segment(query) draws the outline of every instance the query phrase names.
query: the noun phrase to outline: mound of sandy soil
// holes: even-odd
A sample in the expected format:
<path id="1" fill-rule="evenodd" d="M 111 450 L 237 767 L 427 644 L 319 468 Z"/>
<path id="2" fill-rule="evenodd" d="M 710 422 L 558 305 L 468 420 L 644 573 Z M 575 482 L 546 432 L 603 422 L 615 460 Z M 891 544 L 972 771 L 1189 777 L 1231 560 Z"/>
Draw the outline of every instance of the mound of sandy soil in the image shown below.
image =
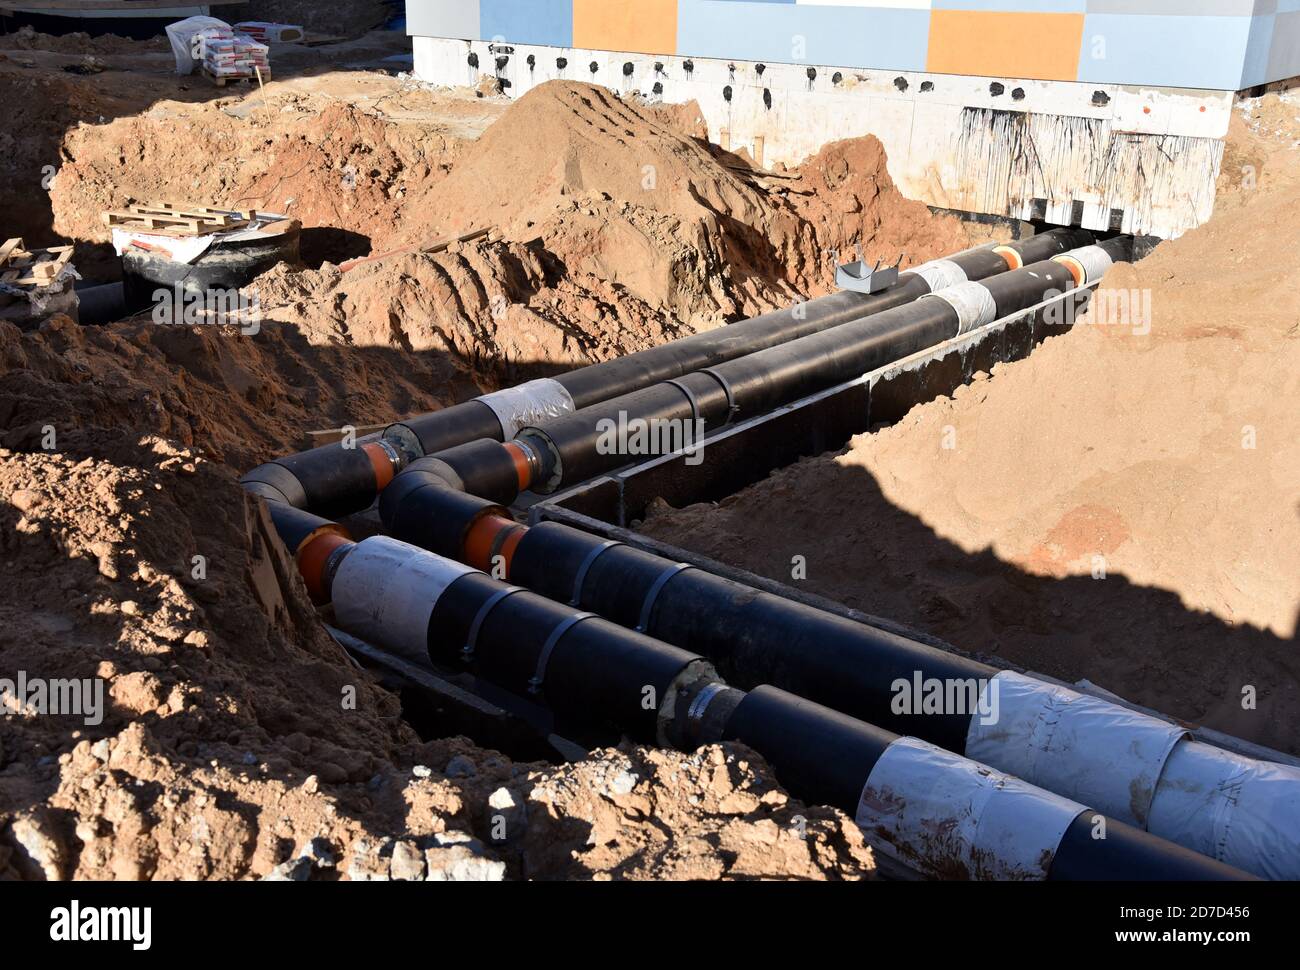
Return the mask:
<path id="1" fill-rule="evenodd" d="M 442 177 L 460 142 L 438 124 L 407 120 L 399 124 L 388 121 L 370 107 L 298 93 L 271 85 L 267 100 L 248 105 L 236 97 L 197 105 L 163 100 L 142 114 L 118 119 L 107 125 L 78 125 L 64 138 L 62 163 L 51 190 L 57 232 L 82 241 L 106 242 L 110 235 L 101 218 L 102 212 L 131 200 L 196 199 L 214 205 L 288 213 L 309 228 L 321 227 L 356 237 L 350 249 L 328 254 L 337 261 L 385 247 L 410 219 L 423 226 L 427 218 L 426 191 Z"/>
<path id="2" fill-rule="evenodd" d="M 520 765 L 459 738 L 422 744 L 400 718 L 400 703 L 350 664 L 325 633 L 261 506 L 245 498 L 229 471 L 158 437 L 82 429 L 56 440 L 57 452 L 0 453 L 0 625 L 0 668 L 8 679 L 85 679 L 99 686 L 102 708 L 89 698 L 75 714 L 9 708 L 0 720 L 0 877 L 160 879 L 231 878 L 554 878 L 578 876 L 859 878 L 872 872 L 872 857 L 856 827 L 839 812 L 808 809 L 785 798 L 760 762 L 742 748 L 708 748 L 692 754 L 608 750 L 574 766 Z"/>
<path id="3" fill-rule="evenodd" d="M 1269 97 L 1235 125 L 1215 219 L 1134 266 L 1117 266 L 1106 276 L 1105 291 L 1130 294 L 1134 315 L 1090 313 L 1068 334 L 944 399 L 916 408 L 896 426 L 856 438 L 845 453 L 806 461 L 714 507 L 697 507 L 651 519 L 645 531 L 788 582 L 792 555 L 808 557 L 808 586 L 848 604 L 928 630 L 967 650 L 988 653 L 1071 681 L 1084 678 L 1149 707 L 1292 751 L 1300 751 L 1300 665 L 1296 651 L 1300 600 L 1300 301 L 1291 282 L 1300 267 L 1300 228 L 1293 216 L 1300 194 L 1293 104 L 1288 137 L 1277 137 L 1277 96 Z"/>
<path id="4" fill-rule="evenodd" d="M 429 198 L 447 233 L 488 225 L 521 242 L 537 237 L 572 273 L 612 280 L 630 296 L 657 306 L 685 321 L 712 315 L 728 319 L 769 309 L 774 302 L 828 286 L 832 250 L 857 240 L 867 252 L 906 251 L 916 262 L 965 246 L 967 236 L 955 220 L 933 218 L 924 206 L 904 200 L 888 177 L 883 149 L 874 136 L 829 146 L 790 177 L 765 177 L 751 172 L 740 159 L 712 150 L 680 126 L 687 113 L 664 113 L 620 98 L 604 88 L 572 82 L 552 82 L 531 90 L 476 142 Z"/>

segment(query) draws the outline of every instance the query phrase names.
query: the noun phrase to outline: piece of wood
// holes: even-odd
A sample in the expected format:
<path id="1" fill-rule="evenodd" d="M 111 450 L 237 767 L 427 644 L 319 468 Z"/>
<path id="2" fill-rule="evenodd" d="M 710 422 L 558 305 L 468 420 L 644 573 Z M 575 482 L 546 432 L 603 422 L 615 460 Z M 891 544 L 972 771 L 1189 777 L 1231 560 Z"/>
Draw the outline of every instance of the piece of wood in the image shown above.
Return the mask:
<path id="1" fill-rule="evenodd" d="M 131 202 L 125 209 L 108 211 L 103 214 L 104 224 L 128 231 L 175 237 L 191 237 L 244 228 L 256 214 L 215 209 L 211 207 L 175 204 L 170 202 L 152 203 Z"/>
<path id="2" fill-rule="evenodd" d="M 339 266 L 341 272 L 347 272 L 361 265 L 381 260 L 391 256 L 409 253 L 434 254 L 444 251 L 452 245 L 473 240 L 487 235 L 492 232 L 494 227 L 488 227 L 470 231 L 455 237 L 443 239 L 427 247 L 412 246 L 404 247 L 394 250 L 346 261 Z"/>
<path id="3" fill-rule="evenodd" d="M 23 250 L 23 241 L 21 237 L 16 237 L 8 240 L 0 245 L 0 268 L 5 264 L 13 253 Z"/>
<path id="4" fill-rule="evenodd" d="M 306 437 L 304 443 L 306 449 L 337 443 L 343 440 L 346 432 L 342 427 L 338 429 L 329 429 L 306 432 Z M 352 430 L 358 439 L 374 433 L 381 432 L 390 427 L 392 423 L 356 426 Z"/>

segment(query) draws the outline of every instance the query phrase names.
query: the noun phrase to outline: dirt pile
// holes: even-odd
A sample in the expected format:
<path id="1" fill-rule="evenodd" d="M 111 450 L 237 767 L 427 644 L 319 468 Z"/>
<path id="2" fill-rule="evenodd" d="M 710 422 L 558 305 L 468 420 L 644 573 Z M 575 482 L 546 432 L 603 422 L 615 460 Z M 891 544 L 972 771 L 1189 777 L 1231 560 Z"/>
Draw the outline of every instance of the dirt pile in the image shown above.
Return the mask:
<path id="1" fill-rule="evenodd" d="M 304 256 L 311 259 L 316 238 L 335 239 L 334 247 L 316 255 L 338 261 L 386 247 L 413 219 L 418 227 L 427 221 L 427 192 L 443 175 L 460 142 L 437 124 L 415 121 L 391 122 L 367 107 L 271 86 L 266 103 L 248 104 L 234 97 L 198 105 L 162 100 L 140 115 L 119 119 L 106 126 L 79 125 L 67 134 L 62 147 L 62 163 L 52 189 L 56 231 L 71 238 L 102 243 L 110 238 L 101 213 L 132 199 L 195 199 L 219 206 L 260 209 L 290 214 L 309 228 Z"/>
<path id="2" fill-rule="evenodd" d="M 76 31 L 60 35 L 53 35 L 39 32 L 30 26 L 24 26 L 11 33 L 0 34 L 0 50 L 43 51 L 70 54 L 107 54 L 136 53 L 144 51 L 170 51 L 170 44 L 166 37 L 160 36 L 147 39 L 135 39 L 109 34 L 94 36 L 84 32 Z"/>
<path id="3" fill-rule="evenodd" d="M 395 225 L 390 244 L 422 244 L 482 227 L 492 236 L 434 255 L 397 255 L 340 274 L 332 265 L 316 271 L 277 270 L 257 282 L 259 297 L 272 319 L 356 345 L 451 354 L 486 388 L 639 350 L 827 288 L 832 249 L 846 251 L 848 239 L 861 239 L 867 251 L 907 252 L 916 261 L 966 246 L 966 230 L 952 219 L 934 219 L 923 206 L 903 199 L 889 181 L 879 141 L 871 137 L 831 145 L 795 174 L 758 176 L 689 135 L 689 114 L 628 103 L 597 87 L 563 82 L 540 86 L 513 105 L 481 138 L 465 147 L 448 175 L 402 203 L 426 220 Z"/>
<path id="4" fill-rule="evenodd" d="M 709 147 L 678 126 L 684 114 L 657 111 L 620 98 L 603 88 L 571 82 L 550 82 L 525 94 L 469 151 L 429 196 L 446 234 L 489 225 L 518 242 L 537 238 L 573 274 L 613 280 L 623 291 L 688 323 L 760 312 L 799 293 L 824 291 L 830 280 L 830 248 L 844 248 L 845 240 L 859 240 L 866 251 L 907 250 L 917 262 L 963 246 L 967 237 L 955 220 L 935 220 L 924 206 L 904 200 L 888 179 L 882 147 L 873 136 L 831 146 L 789 178 L 755 174 L 739 159 Z"/>
<path id="5" fill-rule="evenodd" d="M 0 669 L 30 686 L 22 708 L 11 691 L 0 727 L 0 874 L 25 878 L 544 878 L 617 872 L 653 877 L 738 875 L 861 877 L 873 867 L 857 829 L 840 813 L 810 810 L 784 799 L 760 763 L 741 748 L 706 749 L 693 755 L 606 751 L 574 766 L 520 765 L 458 739 L 421 743 L 400 718 L 400 703 L 347 661 L 322 628 L 262 509 L 243 495 L 231 472 L 161 438 L 82 428 L 51 441 L 59 452 L 0 453 L 0 544 L 3 548 Z M 87 685 L 75 704 L 56 711 L 29 689 L 58 681 Z"/>
<path id="6" fill-rule="evenodd" d="M 1291 215 L 1300 199 L 1294 120 L 1288 137 L 1257 136 L 1242 122 L 1235 124 L 1222 197 L 1214 220 L 1137 264 L 1112 268 L 1096 309 L 1067 335 L 1048 341 L 1024 361 L 997 368 L 949 398 L 916 408 L 896 426 L 856 438 L 845 453 L 803 462 L 714 507 L 695 507 L 648 521 L 647 532 L 789 582 L 792 555 L 808 557 L 808 587 L 856 607 L 923 628 L 956 644 L 1072 681 L 1085 678 L 1140 703 L 1290 751 L 1300 751 L 1300 664 L 1296 659 L 1300 580 L 1300 305 L 1290 281 L 1300 269 L 1300 228 Z M 1272 96 L 1253 110 L 1275 112 Z"/>

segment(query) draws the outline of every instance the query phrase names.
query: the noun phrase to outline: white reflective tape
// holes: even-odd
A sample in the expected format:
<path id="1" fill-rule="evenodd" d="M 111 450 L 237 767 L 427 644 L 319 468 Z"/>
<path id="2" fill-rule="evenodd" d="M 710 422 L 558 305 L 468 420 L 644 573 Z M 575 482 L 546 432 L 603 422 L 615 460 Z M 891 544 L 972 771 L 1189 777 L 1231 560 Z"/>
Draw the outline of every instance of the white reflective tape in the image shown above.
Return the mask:
<path id="1" fill-rule="evenodd" d="M 385 536 L 376 536 L 362 541 L 343 560 L 333 581 L 332 596 L 337 626 L 354 636 L 424 665 L 428 663 L 428 628 L 431 615 L 441 594 L 456 580 L 477 570 Z"/>
<path id="2" fill-rule="evenodd" d="M 1282 880 L 1300 880 L 1300 769 L 1246 757 L 1189 739 L 1177 745 L 1169 757 L 1151 807 L 1148 829 L 1154 834 L 1261 877 Z"/>
<path id="3" fill-rule="evenodd" d="M 568 391 L 556 381 L 551 379 L 539 379 L 511 388 L 481 396 L 477 400 L 489 407 L 497 416 L 503 430 L 504 440 L 509 441 L 523 428 L 532 425 L 544 425 L 549 422 L 572 413 L 576 410 L 574 402 Z"/>
<path id="4" fill-rule="evenodd" d="M 934 298 L 944 300 L 955 310 L 959 319 L 958 335 L 967 333 L 996 319 L 997 308 L 992 293 L 982 283 L 968 281 L 947 287 L 927 295 L 921 299 Z"/>
<path id="5" fill-rule="evenodd" d="M 966 756 L 1145 829 L 1156 787 L 1172 748 L 1188 734 L 1184 729 L 1104 700 L 1009 671 L 1002 671 L 985 686 L 985 693 L 996 690 L 996 695 L 981 696 L 981 710 L 995 710 L 993 718 L 972 717 L 965 750 Z"/>
<path id="6" fill-rule="evenodd" d="M 924 278 L 930 288 L 931 293 L 959 283 L 967 281 L 968 277 L 960 265 L 951 260 L 943 259 L 928 262 L 906 271 Z"/>
<path id="7" fill-rule="evenodd" d="M 1093 245 L 1073 250 L 1060 256 L 1053 257 L 1053 261 L 1064 263 L 1072 262 L 1082 270 L 1084 275 L 1083 285 L 1100 281 L 1105 274 L 1113 264 L 1113 258 L 1100 246 Z"/>
<path id="8" fill-rule="evenodd" d="M 901 738 L 891 744 L 873 768 L 862 793 L 855 820 L 873 846 L 923 873 L 942 878 L 984 880 L 1043 880 L 1047 875 L 1063 835 L 1086 807 L 915 738 Z"/>

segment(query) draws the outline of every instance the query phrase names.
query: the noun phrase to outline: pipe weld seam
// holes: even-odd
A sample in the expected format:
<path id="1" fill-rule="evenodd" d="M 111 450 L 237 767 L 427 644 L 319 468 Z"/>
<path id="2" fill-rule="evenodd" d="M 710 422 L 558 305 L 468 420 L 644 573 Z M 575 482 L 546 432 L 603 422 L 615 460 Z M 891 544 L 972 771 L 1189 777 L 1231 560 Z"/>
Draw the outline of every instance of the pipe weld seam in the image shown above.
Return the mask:
<path id="1" fill-rule="evenodd" d="M 472 662 L 477 645 L 477 641 L 481 628 L 491 611 L 505 599 L 517 593 L 525 591 L 522 587 L 514 586 L 509 586 L 495 592 L 480 608 L 470 625 L 465 644 L 462 649 L 462 659 L 467 663 Z"/>
<path id="2" fill-rule="evenodd" d="M 544 645 L 538 659 L 538 664 L 534 675 L 529 684 L 530 693 L 539 693 L 545 681 L 546 671 L 551 655 L 561 639 L 574 627 L 586 620 L 596 618 L 596 614 L 588 612 L 581 612 L 568 617 L 553 630 Z"/>
<path id="3" fill-rule="evenodd" d="M 660 593 L 666 584 L 680 573 L 693 567 L 688 563 L 677 563 L 665 569 L 656 579 L 647 593 L 642 606 L 638 623 L 635 628 L 637 632 L 645 633 L 648 629 L 652 613 Z"/>
<path id="4" fill-rule="evenodd" d="M 622 545 L 620 541 L 611 539 L 603 542 L 597 547 L 589 551 L 576 572 L 570 605 L 575 607 L 581 605 L 583 591 L 588 573 L 597 559 L 609 549 L 615 546 Z"/>
<path id="5" fill-rule="evenodd" d="M 714 682 L 702 688 L 689 705 L 686 716 L 689 721 L 698 723 L 702 720 L 712 700 L 721 693 L 728 689 L 727 684 L 720 682 Z"/>

